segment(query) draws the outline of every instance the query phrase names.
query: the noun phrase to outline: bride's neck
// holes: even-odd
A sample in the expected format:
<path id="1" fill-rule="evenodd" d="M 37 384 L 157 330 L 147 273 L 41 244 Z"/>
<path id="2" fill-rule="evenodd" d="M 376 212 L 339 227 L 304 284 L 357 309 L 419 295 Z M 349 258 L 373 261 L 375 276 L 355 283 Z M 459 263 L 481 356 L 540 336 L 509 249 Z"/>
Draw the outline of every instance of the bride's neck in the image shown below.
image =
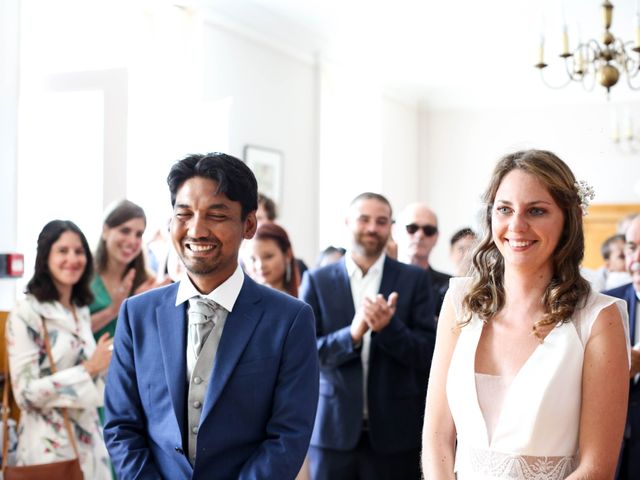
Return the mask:
<path id="1" fill-rule="evenodd" d="M 532 273 L 506 269 L 504 276 L 504 283 L 505 299 L 508 304 L 520 303 L 530 301 L 534 298 L 534 302 L 538 304 L 552 278 L 552 274 L 550 270 L 542 270 Z"/>

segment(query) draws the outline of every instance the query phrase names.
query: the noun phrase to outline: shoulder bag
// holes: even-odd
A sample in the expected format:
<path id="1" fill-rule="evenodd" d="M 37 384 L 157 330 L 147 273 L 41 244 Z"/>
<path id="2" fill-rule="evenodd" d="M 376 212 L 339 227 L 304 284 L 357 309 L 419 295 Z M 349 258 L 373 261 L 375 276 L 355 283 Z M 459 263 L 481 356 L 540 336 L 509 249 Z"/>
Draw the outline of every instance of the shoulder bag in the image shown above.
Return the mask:
<path id="1" fill-rule="evenodd" d="M 3 433 L 2 471 L 4 480 L 51 480 L 55 479 L 74 480 L 83 480 L 84 476 L 80 464 L 76 438 L 72 429 L 66 408 L 61 408 L 69 439 L 75 454 L 74 459 L 42 464 L 18 466 L 10 466 L 6 465 L 8 441 L 9 393 L 11 386 L 9 371 L 8 353 L 5 353 L 5 366 L 4 370 L 5 380 L 5 387 L 3 392 L 2 415 Z M 44 318 L 42 318 L 45 345 L 52 373 L 57 371 L 51 352 L 48 333 Z"/>

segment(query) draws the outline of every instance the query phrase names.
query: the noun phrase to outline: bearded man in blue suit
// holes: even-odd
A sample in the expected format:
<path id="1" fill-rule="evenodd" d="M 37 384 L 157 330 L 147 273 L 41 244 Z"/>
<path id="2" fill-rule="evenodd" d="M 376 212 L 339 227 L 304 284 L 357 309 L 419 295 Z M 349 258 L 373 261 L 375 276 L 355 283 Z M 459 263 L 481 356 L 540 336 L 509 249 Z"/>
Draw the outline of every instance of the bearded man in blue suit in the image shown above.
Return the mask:
<path id="1" fill-rule="evenodd" d="M 173 208 L 170 236 L 187 272 L 178 283 L 128 299 L 121 307 L 105 395 L 105 439 L 116 472 L 120 478 L 169 479 L 294 479 L 300 468 L 309 444 L 318 399 L 318 362 L 316 353 L 313 314 L 308 305 L 285 294 L 259 285 L 244 275 L 238 264 L 238 250 L 243 239 L 251 238 L 256 231 L 257 185 L 254 175 L 243 162 L 225 154 L 192 155 L 173 165 L 168 180 Z"/>
<path id="2" fill-rule="evenodd" d="M 640 478 L 640 382 L 638 378 L 640 371 L 640 324 L 638 305 L 640 294 L 640 217 L 636 217 L 630 223 L 625 234 L 625 265 L 632 278 L 633 282 L 602 293 L 626 300 L 629 318 L 631 349 L 630 387 L 627 419 L 625 429 L 623 443 L 616 476 L 616 480 L 634 480 Z"/>
<path id="3" fill-rule="evenodd" d="M 434 311 L 429 276 L 424 269 L 400 263 L 385 255 L 384 250 L 390 236 L 392 223 L 392 207 L 384 196 L 368 192 L 356 197 L 350 206 L 346 224 L 352 236 L 352 246 L 342 259 L 334 264 L 306 273 L 301 286 L 301 298 L 313 308 L 316 319 L 317 348 L 320 360 L 320 400 L 309 455 L 312 478 L 316 480 L 379 479 L 420 479 L 419 454 L 427 382 L 435 339 Z"/>

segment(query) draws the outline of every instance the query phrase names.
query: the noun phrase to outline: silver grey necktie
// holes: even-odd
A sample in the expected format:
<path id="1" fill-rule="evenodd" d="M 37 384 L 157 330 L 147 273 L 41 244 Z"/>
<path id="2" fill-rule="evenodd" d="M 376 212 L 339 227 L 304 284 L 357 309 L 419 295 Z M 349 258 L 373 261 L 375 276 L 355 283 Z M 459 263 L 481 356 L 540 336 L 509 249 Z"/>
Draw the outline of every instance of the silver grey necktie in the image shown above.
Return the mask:
<path id="1" fill-rule="evenodd" d="M 215 302 L 211 300 L 199 297 L 195 297 L 189 300 L 189 308 L 188 312 L 189 322 L 189 338 L 190 348 L 193 348 L 196 360 L 209 335 L 215 325 L 216 313 L 220 306 Z"/>

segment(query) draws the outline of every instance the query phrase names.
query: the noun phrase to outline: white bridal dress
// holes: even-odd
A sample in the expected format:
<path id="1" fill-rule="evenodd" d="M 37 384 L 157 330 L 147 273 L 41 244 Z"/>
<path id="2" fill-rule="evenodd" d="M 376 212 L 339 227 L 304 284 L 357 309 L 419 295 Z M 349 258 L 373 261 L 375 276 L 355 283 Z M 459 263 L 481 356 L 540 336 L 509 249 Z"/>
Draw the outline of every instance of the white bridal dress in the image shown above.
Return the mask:
<path id="1" fill-rule="evenodd" d="M 601 310 L 612 304 L 616 305 L 620 312 L 628 339 L 628 318 L 625 302 L 592 291 L 584 308 L 576 311 L 571 321 L 556 326 L 535 350 L 512 379 L 475 373 L 475 354 L 484 323 L 476 316 L 462 329 L 452 357 L 447 379 L 447 396 L 457 433 L 455 468 L 458 480 L 484 480 L 499 479 L 522 480 L 557 480 L 566 478 L 577 466 L 582 374 L 584 351 L 594 322 Z M 461 304 L 470 282 L 469 278 L 453 278 L 448 293 L 455 306 L 458 319 L 462 319 Z"/>

